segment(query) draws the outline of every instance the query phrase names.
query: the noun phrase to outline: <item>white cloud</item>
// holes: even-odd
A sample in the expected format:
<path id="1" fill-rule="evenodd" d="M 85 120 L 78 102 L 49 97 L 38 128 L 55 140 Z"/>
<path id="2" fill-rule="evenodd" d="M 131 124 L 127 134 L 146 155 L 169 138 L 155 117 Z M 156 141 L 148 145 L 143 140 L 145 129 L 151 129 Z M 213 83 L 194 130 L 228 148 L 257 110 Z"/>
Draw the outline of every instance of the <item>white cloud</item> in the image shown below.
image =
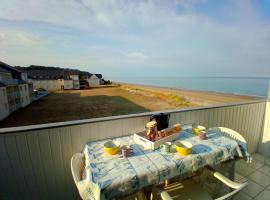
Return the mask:
<path id="1" fill-rule="evenodd" d="M 43 44 L 45 43 L 45 39 L 37 35 L 30 32 L 21 31 L 9 30 L 1 30 L 0 33 L 0 42 L 1 48 L 15 47 L 18 46 L 27 47 L 31 47 Z"/>
<path id="2" fill-rule="evenodd" d="M 148 55 L 147 57 L 144 53 L 140 52 L 131 52 L 127 54 L 126 55 L 127 59 L 128 57 L 128 63 L 133 64 L 140 64 L 145 62 L 148 57 Z"/>
<path id="3" fill-rule="evenodd" d="M 252 74 L 254 66 L 269 66 L 270 42 L 270 24 L 262 20 L 253 5 L 253 1 L 245 0 L 236 1 L 232 0 L 227 2 L 227 12 L 219 14 L 228 16 L 228 21 L 216 18 L 196 10 L 197 3 L 207 3 L 207 0 L 176 0 L 172 1 L 144 0 L 129 1 L 125 0 L 63 0 L 59 1 L 51 0 L 44 1 L 40 0 L 10 0 L 0 2 L 0 19 L 16 20 L 21 23 L 27 21 L 44 22 L 65 28 L 65 26 L 71 27 L 74 32 L 70 35 L 60 32 L 57 40 L 53 32 L 45 41 L 30 29 L 26 31 L 17 30 L 0 32 L 0 45 L 9 48 L 18 45 L 32 47 L 37 47 L 44 43 L 48 52 L 40 51 L 39 60 L 48 61 L 48 53 L 53 52 L 55 57 L 50 57 L 50 63 L 59 62 L 58 54 L 62 64 L 76 63 L 86 65 L 91 63 L 100 66 L 123 66 L 137 64 L 155 66 L 182 68 L 184 73 L 187 69 L 200 72 L 217 71 L 221 69 L 208 67 L 211 66 L 219 66 L 223 71 L 231 69 L 239 73 L 245 67 Z M 83 42 L 76 38 L 78 29 L 86 34 Z M 9 58 L 17 56 L 10 50 Z M 180 5 L 184 12 L 177 10 Z M 77 52 L 72 54 L 72 50 L 76 48 Z M 53 43 L 57 44 L 57 51 L 55 47 Z M 97 48 L 91 49 L 96 44 Z M 32 64 L 30 59 L 28 64 Z M 48 44 L 47 39 L 51 41 Z M 68 54 L 64 53 L 69 50 Z M 87 49 L 90 49 L 86 54 Z"/>

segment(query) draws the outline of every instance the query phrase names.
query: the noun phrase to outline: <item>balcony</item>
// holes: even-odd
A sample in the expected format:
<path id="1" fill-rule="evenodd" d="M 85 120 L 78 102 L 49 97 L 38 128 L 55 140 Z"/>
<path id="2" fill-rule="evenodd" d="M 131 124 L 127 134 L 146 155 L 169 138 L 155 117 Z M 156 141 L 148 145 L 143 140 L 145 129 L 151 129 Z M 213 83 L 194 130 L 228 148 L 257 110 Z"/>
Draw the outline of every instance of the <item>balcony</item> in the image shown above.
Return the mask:
<path id="1" fill-rule="evenodd" d="M 1 199 L 80 199 L 73 180 L 70 169 L 70 160 L 73 154 L 81 152 L 86 142 L 108 138 L 129 135 L 144 130 L 145 125 L 151 115 L 160 112 L 150 112 L 137 114 L 74 121 L 9 128 L 0 129 L 0 193 Z M 244 136 L 248 143 L 250 153 L 254 154 L 254 162 L 250 165 L 240 161 L 237 162 L 235 178 L 240 181 L 247 178 L 250 179 L 250 184 L 247 189 L 237 195 L 237 199 L 248 199 L 269 197 L 270 189 L 270 168 L 269 164 L 270 132 L 270 99 L 231 104 L 187 109 L 164 111 L 170 115 L 170 125 L 174 124 L 178 122 L 185 124 L 195 123 L 202 124 L 207 127 L 224 126 L 235 130 Z"/>

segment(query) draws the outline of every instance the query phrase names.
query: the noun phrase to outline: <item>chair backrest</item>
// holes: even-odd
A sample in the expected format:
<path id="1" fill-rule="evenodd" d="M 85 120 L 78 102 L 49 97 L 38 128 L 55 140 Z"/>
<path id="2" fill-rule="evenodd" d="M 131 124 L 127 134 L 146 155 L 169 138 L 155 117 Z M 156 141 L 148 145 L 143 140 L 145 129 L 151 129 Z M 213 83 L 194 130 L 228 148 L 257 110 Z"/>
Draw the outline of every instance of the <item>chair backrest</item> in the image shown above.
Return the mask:
<path id="1" fill-rule="evenodd" d="M 220 134 L 235 140 L 244 147 L 247 148 L 247 142 L 244 137 L 237 132 L 229 128 L 223 127 L 213 127 L 215 128 L 210 128 L 209 131 L 212 131 Z"/>
<path id="2" fill-rule="evenodd" d="M 77 186 L 78 182 L 82 180 L 82 174 L 84 167 L 85 163 L 84 165 L 84 155 L 81 153 L 77 153 L 73 155 L 71 159 L 71 170 L 74 181 Z"/>
<path id="3" fill-rule="evenodd" d="M 242 154 L 243 159 L 250 163 L 252 160 L 252 158 L 248 152 L 248 147 L 247 142 L 244 137 L 237 132 L 229 128 L 221 127 L 215 127 L 213 128 L 208 129 L 208 131 L 218 133 L 222 135 L 230 138 L 233 139 L 238 142 L 240 149 L 239 151 L 240 155 Z"/>

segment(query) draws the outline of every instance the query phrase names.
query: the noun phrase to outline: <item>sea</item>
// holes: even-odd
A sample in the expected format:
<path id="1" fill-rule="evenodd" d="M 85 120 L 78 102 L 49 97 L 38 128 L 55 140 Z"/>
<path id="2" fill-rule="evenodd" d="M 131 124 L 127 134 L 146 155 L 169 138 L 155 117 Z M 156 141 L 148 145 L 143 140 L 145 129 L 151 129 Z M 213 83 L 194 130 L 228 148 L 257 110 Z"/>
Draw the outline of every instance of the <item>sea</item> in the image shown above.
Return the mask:
<path id="1" fill-rule="evenodd" d="M 116 82 L 120 82 L 136 84 L 154 86 L 173 88 L 186 89 L 217 92 L 226 93 L 246 95 L 257 96 L 267 96 L 269 83 L 270 82 L 270 78 L 263 78 L 241 77 L 111 77 L 110 81 Z"/>

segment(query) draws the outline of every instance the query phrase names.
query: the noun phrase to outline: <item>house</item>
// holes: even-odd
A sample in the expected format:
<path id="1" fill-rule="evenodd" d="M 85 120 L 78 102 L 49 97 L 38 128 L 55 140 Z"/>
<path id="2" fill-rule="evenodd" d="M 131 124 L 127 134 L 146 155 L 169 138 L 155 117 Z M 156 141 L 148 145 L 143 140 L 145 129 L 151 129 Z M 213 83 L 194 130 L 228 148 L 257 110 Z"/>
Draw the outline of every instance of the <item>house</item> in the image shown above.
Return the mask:
<path id="1" fill-rule="evenodd" d="M 1 120 L 6 117 L 11 113 L 19 109 L 28 105 L 32 102 L 34 97 L 32 84 L 28 83 L 27 80 L 27 74 L 22 72 L 17 69 L 14 68 L 7 64 L 0 61 L 0 116 L 0 120 Z"/>
<path id="2" fill-rule="evenodd" d="M 80 89 L 80 83 L 79 76 L 77 75 L 69 75 L 69 77 L 65 79 L 64 80 L 64 89 Z"/>
<path id="3" fill-rule="evenodd" d="M 55 67 L 48 67 L 42 66 L 32 65 L 28 67 L 21 67 L 17 66 L 16 68 L 22 71 L 27 72 L 28 76 L 29 82 L 33 83 L 34 89 L 38 89 L 42 88 L 48 91 L 53 91 L 67 89 L 76 89 L 94 87 L 103 84 L 102 74 L 92 74 L 86 71 L 82 71 L 74 69 L 70 69 Z"/>
<path id="4" fill-rule="evenodd" d="M 8 102 L 7 96 L 6 85 L 1 82 L 0 83 L 0 120 L 3 119 L 9 115 L 9 111 Z"/>
<path id="5" fill-rule="evenodd" d="M 29 66 L 31 67 L 16 67 L 23 70 L 27 72 L 28 74 L 29 81 L 33 83 L 34 90 L 35 89 L 40 89 L 40 88 L 44 89 L 48 91 L 53 91 L 67 89 L 80 89 L 80 84 L 79 75 L 80 73 L 85 74 L 91 74 L 87 72 L 82 72 L 78 70 L 66 69 L 55 67 L 33 66 Z"/>
<path id="6" fill-rule="evenodd" d="M 88 81 L 90 87 L 95 87 L 102 84 L 102 74 L 93 74 L 87 78 L 87 82 Z"/>
<path id="7" fill-rule="evenodd" d="M 73 84 L 73 89 L 80 89 L 80 84 L 79 75 L 70 75 L 71 80 L 72 78 Z"/>
<path id="8" fill-rule="evenodd" d="M 64 88 L 64 83 L 62 79 L 54 79 L 56 80 L 50 79 L 46 80 L 38 79 L 29 79 L 30 82 L 33 83 L 33 88 L 37 90 L 40 89 L 44 89 L 48 91 L 52 91 L 61 90 L 59 89 Z"/>

